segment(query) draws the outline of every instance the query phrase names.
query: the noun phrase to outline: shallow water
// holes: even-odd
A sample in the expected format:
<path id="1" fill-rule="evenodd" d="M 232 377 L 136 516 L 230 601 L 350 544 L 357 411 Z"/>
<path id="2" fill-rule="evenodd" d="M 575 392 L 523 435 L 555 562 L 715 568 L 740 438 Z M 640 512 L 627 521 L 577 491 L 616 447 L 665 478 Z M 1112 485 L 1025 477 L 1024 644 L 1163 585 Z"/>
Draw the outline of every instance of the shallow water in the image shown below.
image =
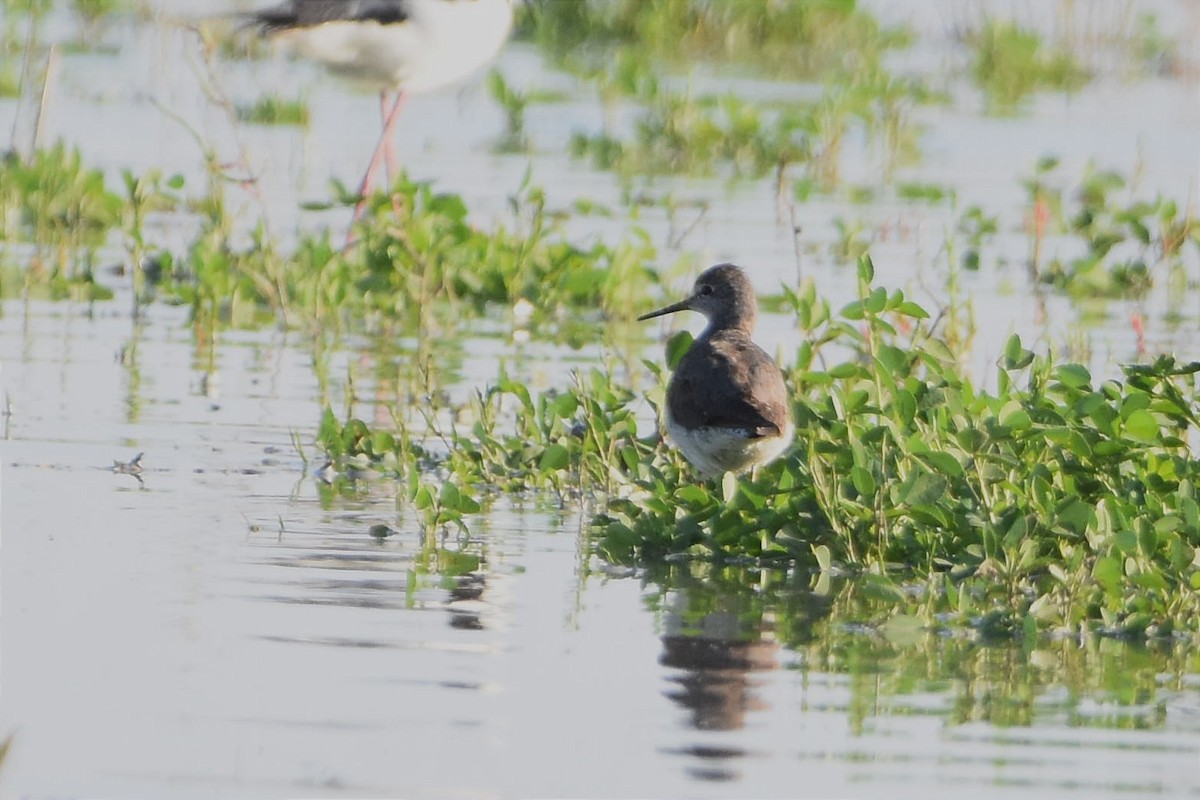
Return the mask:
<path id="1" fill-rule="evenodd" d="M 136 324 L 119 278 L 116 301 L 89 305 L 8 300 L 0 304 L 0 490 L 0 736 L 14 736 L 0 776 L 4 796 L 204 797 L 753 796 L 1200 796 L 1200 662 L 1183 644 L 1151 648 L 1115 641 L 984 642 L 884 624 L 853 584 L 814 585 L 812 576 L 675 564 L 631 573 L 589 557 L 585 511 L 516 497 L 471 520 L 471 537 L 425 542 L 386 484 L 339 495 L 315 477 L 292 443 L 297 433 L 307 456 L 323 402 L 340 412 L 351 371 L 361 397 L 396 395 L 377 364 L 405 362 L 413 345 L 355 342 L 326 353 L 296 333 L 194 330 L 184 310 L 154 304 Z M 1060 152 L 1073 164 L 1144 157 L 1144 182 L 1176 197 L 1192 191 L 1200 117 L 1193 83 L 1151 80 L 1132 87 L 1105 81 L 1071 99 L 1041 98 L 1032 119 L 994 121 L 963 110 L 934 112 L 919 179 L 953 182 L 966 204 L 1020 205 L 1019 177 L 1045 152 Z M 183 172 L 202 186 L 198 147 L 151 100 L 191 119 L 206 140 L 236 155 L 231 129 L 199 95 L 186 38 L 164 25 L 114 29 L 119 55 L 65 56 L 44 136 L 78 143 L 90 164 Z M 274 61 L 224 66 L 228 92 L 252 99 L 264 84 L 307 93 L 315 114 L 310 131 L 245 130 L 249 159 L 263 171 L 263 204 L 277 232 L 345 224 L 345 212 L 297 213 L 296 199 L 324 198 L 330 174 L 351 182 L 373 141 L 375 104 L 299 63 Z M 482 88 L 414 99 L 399 142 L 415 175 L 464 194 L 481 221 L 501 215 L 529 162 L 487 151 L 501 118 Z M 775 225 L 773 200 L 761 185 L 679 180 L 673 188 L 713 204 L 684 245 L 707 260 L 744 259 L 762 289 L 795 275 L 790 238 Z M 836 205 L 802 206 L 804 229 L 819 241 L 839 213 L 879 219 L 872 251 L 883 283 L 942 287 L 937 261 L 945 212 L 900 204 Z M 1012 329 L 1031 339 L 1072 329 L 1079 315 L 1065 298 L 1033 299 L 1022 284 L 1023 239 L 1000 237 L 1014 266 L 964 278 L 982 318 L 976 360 L 985 366 Z M 592 363 L 603 351 L 514 345 L 500 315 L 439 355 L 460 393 L 494 378 L 498 358 L 534 386 L 556 386 L 566 365 Z M 587 98 L 531 111 L 534 177 L 560 205 L 582 195 L 618 205 L 614 181 L 554 152 L 574 128 L 600 124 L 596 103 Z M 1098 369 L 1132 355 L 1126 305 L 1113 303 L 1105 323 L 1088 329 Z M 1151 317 L 1154 346 L 1196 358 L 1194 297 L 1174 329 Z M 500 65 L 514 84 L 561 85 L 529 50 L 509 49 Z M 814 258 L 805 265 L 836 303 L 853 292 L 850 270 Z M 764 326 L 763 341 L 786 352 L 790 323 L 775 317 Z M 625 223 L 587 220 L 584 234 L 616 239 Z M 142 480 L 109 468 L 144 451 Z M 162 220 L 164 238 L 187 242 L 187 224 Z M 643 222 L 662 241 L 670 221 L 653 210 Z M 17 104 L 0 100 L 0 131 L 12 126 Z"/>

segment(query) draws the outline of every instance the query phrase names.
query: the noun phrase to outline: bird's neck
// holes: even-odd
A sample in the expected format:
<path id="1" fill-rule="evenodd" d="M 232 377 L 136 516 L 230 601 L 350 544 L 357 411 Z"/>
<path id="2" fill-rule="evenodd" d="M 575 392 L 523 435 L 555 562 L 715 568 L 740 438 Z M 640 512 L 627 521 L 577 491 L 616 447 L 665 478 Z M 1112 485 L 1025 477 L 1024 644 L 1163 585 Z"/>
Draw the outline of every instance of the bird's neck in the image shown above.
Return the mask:
<path id="1" fill-rule="evenodd" d="M 755 321 L 753 317 L 731 317 L 715 318 L 709 321 L 703 332 L 699 335 L 698 340 L 707 340 L 717 337 L 742 336 L 750 338 L 754 328 Z"/>

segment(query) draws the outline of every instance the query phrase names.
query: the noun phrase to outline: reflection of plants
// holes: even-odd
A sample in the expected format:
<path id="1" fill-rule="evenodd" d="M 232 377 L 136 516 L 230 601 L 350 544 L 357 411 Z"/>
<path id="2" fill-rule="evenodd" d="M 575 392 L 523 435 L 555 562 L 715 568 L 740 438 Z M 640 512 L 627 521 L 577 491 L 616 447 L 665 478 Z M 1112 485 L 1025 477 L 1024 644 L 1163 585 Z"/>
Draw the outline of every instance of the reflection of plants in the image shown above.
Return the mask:
<path id="1" fill-rule="evenodd" d="M 44 49 L 38 42 L 40 24 L 52 7 L 52 0 L 1 0 L 0 5 L 0 97 L 18 97 L 22 90 L 21 80 L 34 81 L 35 63 L 41 61 L 44 56 Z"/>
<path id="2" fill-rule="evenodd" d="M 1069 720 L 1076 726 L 1097 729 L 1160 729 L 1168 722 L 1164 706 L 1193 671 L 1194 646 L 1189 642 L 1167 640 L 1149 647 L 1141 643 L 1071 636 L 1047 638 L 1022 629 L 1018 647 L 1011 632 L 988 628 L 982 615 L 975 626 L 981 636 L 945 636 L 925 594 L 910 592 L 900 612 L 876 575 L 830 577 L 761 565 L 673 561 L 647 563 L 639 573 L 650 592 L 645 602 L 658 616 L 677 612 L 680 594 L 686 601 L 681 628 L 714 637 L 703 625 L 705 614 L 736 615 L 737 626 L 727 634 L 743 642 L 770 638 L 798 655 L 789 666 L 805 681 L 811 676 L 843 675 L 847 694 L 827 710 L 847 713 L 852 730 L 862 732 L 876 715 L 929 714 L 928 696 L 946 697 L 945 723 L 952 726 L 981 722 L 1003 727 Z"/>
<path id="3" fill-rule="evenodd" d="M 71 0 L 72 10 L 83 24 L 84 30 L 81 36 L 80 43 L 85 46 L 94 46 L 98 40 L 100 27 L 106 18 L 123 7 L 125 0 Z"/>
<path id="4" fill-rule="evenodd" d="M 123 0 L 72 0 L 72 7 L 75 13 L 79 16 L 89 25 L 94 25 L 102 18 L 120 9 L 123 4 Z"/>
<path id="5" fill-rule="evenodd" d="M 837 241 L 833 246 L 831 256 L 836 263 L 846 264 L 855 262 L 868 251 L 870 245 L 865 237 L 866 227 L 865 223 L 860 220 L 849 222 L 838 216 L 833 222 L 838 234 Z"/>
<path id="6" fill-rule="evenodd" d="M 1046 51 L 1037 33 L 1009 23 L 1000 23 L 987 20 L 981 30 L 970 35 L 969 43 L 973 50 L 972 77 L 984 93 L 988 111 L 997 114 L 1011 114 L 1017 111 L 1022 101 L 1031 94 L 1041 90 L 1073 91 L 1082 87 L 1089 79 L 1088 73 L 1078 64 L 1070 53 L 1064 50 Z"/>

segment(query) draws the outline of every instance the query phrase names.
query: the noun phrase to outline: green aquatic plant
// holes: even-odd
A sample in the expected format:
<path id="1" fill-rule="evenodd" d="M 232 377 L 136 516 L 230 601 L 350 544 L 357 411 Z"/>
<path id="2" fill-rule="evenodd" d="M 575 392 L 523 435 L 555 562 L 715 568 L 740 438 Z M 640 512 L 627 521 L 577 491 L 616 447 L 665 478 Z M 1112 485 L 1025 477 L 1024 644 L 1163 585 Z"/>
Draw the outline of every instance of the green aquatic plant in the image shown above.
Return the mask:
<path id="1" fill-rule="evenodd" d="M 306 101 L 302 99 L 289 100 L 272 95 L 261 96 L 253 105 L 237 106 L 236 116 L 241 121 L 259 125 L 275 125 L 305 127 L 310 123 L 310 112 Z"/>
<path id="2" fill-rule="evenodd" d="M 170 269 L 173 262 L 173 256 L 147 241 L 145 225 L 147 216 L 177 210 L 181 203 L 178 193 L 185 185 L 181 175 L 173 175 L 164 182 L 160 172 L 153 170 L 139 176 L 128 170 L 123 170 L 122 179 L 126 193 L 122 217 L 132 283 L 133 316 L 138 317 L 141 307 L 149 298 L 149 289 L 161 278 L 164 271 Z"/>
<path id="3" fill-rule="evenodd" d="M 953 357 L 934 339 L 918 335 L 902 345 L 890 319 L 926 317 L 924 311 L 897 294 L 872 286 L 869 259 L 860 262 L 860 298 L 835 316 L 810 293 L 796 299 L 798 321 L 807 333 L 791 373 L 796 393 L 797 443 L 791 455 L 765 468 L 755 480 L 725 479 L 715 485 L 661 482 L 665 494 L 639 483 L 655 500 L 618 500 L 602 521 L 601 551 L 620 561 L 687 553 L 699 558 L 796 559 L 826 569 L 862 568 L 900 582 L 887 590 L 899 603 L 905 580 L 934 595 L 934 606 L 972 617 L 985 607 L 996 625 L 1018 628 L 1026 614 L 1041 626 L 1070 631 L 1081 626 L 1136 635 L 1182 628 L 1194 631 L 1200 604 L 1200 574 L 1195 565 L 1200 529 L 1196 492 L 1200 471 L 1187 443 L 1198 423 L 1195 380 L 1200 364 L 1180 365 L 1165 357 L 1149 367 L 1127 367 L 1125 380 L 1095 384 L 1085 367 L 1033 355 L 1013 336 L 998 367 L 996 393 L 984 392 L 962 376 Z M 852 347 L 854 358 L 817 368 L 817 354 L 833 343 Z"/>
<path id="4" fill-rule="evenodd" d="M 653 564 L 665 558 L 805 567 L 829 575 L 864 572 L 871 596 L 892 609 L 937 624 L 970 624 L 991 635 L 1016 635 L 1028 629 L 1158 636 L 1177 630 L 1199 633 L 1200 468 L 1188 445 L 1200 426 L 1199 364 L 1178 364 L 1169 358 L 1126 370 L 1123 381 L 1096 382 L 1085 367 L 1034 354 L 1012 336 L 998 365 L 995 391 L 985 391 L 964 376 L 955 356 L 931 331 L 926 311 L 899 292 L 876 287 L 869 257 L 858 264 L 859 298 L 835 313 L 808 283 L 787 295 L 803 338 L 787 371 L 798 434 L 790 453 L 749 477 L 700 481 L 667 443 L 642 433 L 637 408 L 660 409 L 667 370 L 648 362 L 657 386 L 640 394 L 618 384 L 611 373 L 596 370 L 539 396 L 505 376 L 448 417 L 432 408 L 419 426 L 380 433 L 357 421 L 326 424 L 351 464 L 406 480 L 408 487 L 427 486 L 424 509 L 461 508 L 462 497 L 480 505 L 493 495 L 539 491 L 598 505 L 595 547 L 608 561 Z M 446 480 L 454 485 L 450 507 L 433 502 Z M 687 337 L 671 343 L 677 356 Z"/>
<path id="5" fill-rule="evenodd" d="M 39 150 L 26 160 L 11 152 L 0 158 L 0 241 L 26 242 L 34 246 L 35 255 L 23 278 L 26 290 L 46 291 L 53 297 L 106 298 L 112 294 L 94 280 L 96 253 L 108 240 L 110 234 L 121 222 L 123 203 L 121 196 L 108 189 L 102 171 L 84 167 L 80 153 L 60 143 L 51 148 Z"/>
<path id="6" fill-rule="evenodd" d="M 883 27 L 870 13 L 860 8 L 854 0 L 779 3 L 772 0 L 744 0 L 734 3 L 713 3 L 696 0 L 583 0 L 537 4 L 519 29 L 560 64 L 586 73 L 610 59 L 614 48 L 636 49 L 652 60 L 679 65 L 704 62 L 747 69 L 769 78 L 810 79 L 832 70 L 843 69 L 849 63 L 875 63 L 888 50 L 907 44 L 910 36 L 903 30 Z"/>
<path id="7" fill-rule="evenodd" d="M 492 148 L 499 153 L 519 153 L 528 152 L 532 147 L 525 128 L 525 114 L 531 104 L 541 104 L 560 103 L 567 99 L 567 94 L 560 92 L 541 90 L 521 91 L 512 86 L 500 71 L 494 69 L 488 76 L 488 88 L 492 97 L 501 107 L 505 115 L 505 130 Z"/>
<path id="8" fill-rule="evenodd" d="M 737 92 L 701 92 L 662 81 L 643 52 L 624 51 L 592 75 L 604 105 L 611 111 L 618 103 L 633 103 L 639 111 L 628 134 L 607 123 L 597 132 L 575 132 L 569 149 L 576 158 L 588 158 L 597 168 L 615 171 L 625 177 L 670 174 L 723 175 L 756 178 L 774 174 L 776 185 L 782 187 L 789 172 L 799 172 L 796 182 L 830 191 L 838 185 L 846 140 L 862 138 L 878 160 L 885 179 L 896 169 L 919 159 L 919 132 L 913 111 L 920 106 L 942 102 L 944 98 L 914 78 L 897 78 L 878 65 L 832 74 L 816 100 L 752 100 Z"/>
<path id="9" fill-rule="evenodd" d="M 634 391 L 615 385 L 608 373 L 596 369 L 575 376 L 571 385 L 535 397 L 526 386 L 502 372 L 495 383 L 475 393 L 467 405 L 454 411 L 451 423 L 439 423 L 439 408 L 429 406 L 413 422 L 396 416 L 391 430 L 374 430 L 354 417 L 340 424 L 328 408 L 324 413 L 317 442 L 339 471 L 353 469 L 405 480 L 410 503 L 415 499 L 419 481 L 414 475 L 435 472 L 458 485 L 462 496 L 479 500 L 486 496 L 543 490 L 578 499 L 617 490 L 626 473 L 635 472 L 654 449 L 654 439 L 639 439 Z"/>
<path id="10" fill-rule="evenodd" d="M 251 248 L 231 249 L 225 215 L 217 208 L 164 291 L 197 308 L 243 307 L 270 312 L 290 325 L 345 330 L 381 324 L 427 330 L 436 317 L 447 324 L 486 313 L 490 307 L 532 303 L 529 330 L 580 334 L 567 310 L 582 308 L 624 319 L 632 313 L 629 299 L 650 290 L 659 280 L 650 266 L 655 254 L 644 233 L 635 229 L 616 247 L 597 242 L 582 248 L 565 237 L 561 217 L 547 209 L 542 191 L 526 186 L 512 201 L 512 220 L 486 231 L 475 224 L 461 196 L 436 191 L 431 183 L 412 181 L 402 175 L 388 192 L 381 191 L 369 198 L 354 247 L 342 252 L 332 246 L 327 235 L 303 237 L 289 257 L 277 252 L 260 229 Z M 342 201 L 351 206 L 356 199 L 342 190 Z"/>
<path id="11" fill-rule="evenodd" d="M 968 44 L 973 52 L 971 75 L 984 94 L 987 111 L 994 114 L 1009 115 L 1016 113 L 1025 99 L 1038 91 L 1077 91 L 1090 80 L 1090 75 L 1067 50 L 1047 48 L 1036 32 L 1020 28 L 1014 24 L 987 20 L 981 29 L 968 35 Z"/>
<path id="12" fill-rule="evenodd" d="M 1150 199 L 1114 197 L 1119 192 L 1133 193 L 1128 180 L 1119 172 L 1090 167 L 1077 185 L 1064 187 L 1055 179 L 1056 159 L 1046 158 L 1039 161 L 1034 177 L 1025 180 L 1030 207 L 1031 271 L 1038 280 L 1061 289 L 1076 297 L 1137 297 L 1145 294 L 1164 270 L 1173 273 L 1183 272 L 1186 250 L 1200 254 L 1200 229 L 1190 209 L 1181 208 L 1179 203 L 1160 195 Z M 1047 233 L 1057 233 L 1060 238 L 1083 245 L 1084 254 L 1069 258 L 1054 255 L 1045 259 Z"/>

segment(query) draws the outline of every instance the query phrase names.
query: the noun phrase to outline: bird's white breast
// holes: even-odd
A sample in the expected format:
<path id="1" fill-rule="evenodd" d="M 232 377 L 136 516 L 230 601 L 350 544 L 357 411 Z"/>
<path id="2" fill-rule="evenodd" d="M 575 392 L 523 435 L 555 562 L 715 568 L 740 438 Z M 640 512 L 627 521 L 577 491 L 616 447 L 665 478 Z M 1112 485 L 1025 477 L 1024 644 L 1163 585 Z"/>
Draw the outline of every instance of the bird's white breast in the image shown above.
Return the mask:
<path id="1" fill-rule="evenodd" d="M 672 417 L 668 406 L 664 421 L 666 430 L 671 439 L 687 460 L 692 464 L 707 478 L 727 471 L 738 473 L 769 463 L 784 453 L 794 437 L 794 424 L 789 420 L 782 435 L 773 437 L 748 437 L 744 431 L 728 428 L 710 427 L 693 429 L 682 426 Z"/>
<path id="2" fill-rule="evenodd" d="M 492 60 L 506 41 L 512 24 L 512 0 L 413 0 L 410 18 L 398 23 L 383 24 L 369 21 L 334 21 L 311 27 L 288 30 L 278 35 L 298 54 L 320 62 L 336 73 L 379 89 L 400 89 L 413 92 L 430 91 L 461 81 Z"/>

